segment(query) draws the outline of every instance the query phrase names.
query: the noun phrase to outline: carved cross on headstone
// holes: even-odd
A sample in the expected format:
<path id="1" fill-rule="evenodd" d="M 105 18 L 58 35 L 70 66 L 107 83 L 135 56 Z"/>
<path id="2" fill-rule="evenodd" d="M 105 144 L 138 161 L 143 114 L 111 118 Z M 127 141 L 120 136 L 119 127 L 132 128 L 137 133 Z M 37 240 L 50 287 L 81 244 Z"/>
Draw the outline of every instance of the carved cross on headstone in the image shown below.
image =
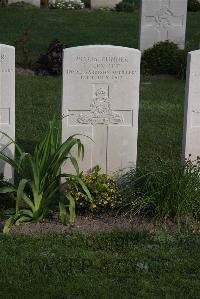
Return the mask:
<path id="1" fill-rule="evenodd" d="M 146 26 L 150 26 L 154 27 L 157 31 L 159 35 L 159 38 L 166 40 L 170 39 L 169 30 L 170 29 L 174 27 L 182 27 L 183 25 L 184 19 L 184 15 L 177 16 L 171 11 L 170 6 L 170 0 L 168 0 L 166 4 L 166 2 L 162 2 L 161 8 L 154 14 L 156 15 L 145 16 Z"/>
<path id="2" fill-rule="evenodd" d="M 112 105 L 111 100 L 109 97 L 109 87 L 104 84 L 93 84 L 93 98 L 90 105 L 90 109 L 86 110 L 79 111 L 79 110 L 68 111 L 69 115 L 69 125 L 84 126 L 92 126 L 92 139 L 94 142 L 93 146 L 96 149 L 93 151 L 94 155 L 91 159 L 92 163 L 91 167 L 93 167 L 100 164 L 100 161 L 104 160 L 105 161 L 102 165 L 106 166 L 101 167 L 103 172 L 108 173 L 108 152 L 108 142 L 109 130 L 114 126 L 132 126 L 133 118 L 133 110 L 124 110 L 116 111 L 112 110 Z"/>
<path id="3" fill-rule="evenodd" d="M 71 135 L 78 134 L 84 146 L 85 150 L 84 160 L 78 159 L 80 169 L 86 172 L 98 164 L 104 173 L 112 174 L 119 170 L 128 168 L 132 165 L 136 165 L 137 157 L 138 114 L 139 102 L 140 62 L 141 54 L 139 50 L 128 48 L 112 46 L 106 46 L 93 45 L 65 49 L 63 57 L 63 83 L 62 106 L 62 114 L 70 116 L 62 119 L 62 140 L 64 141 Z M 62 169 L 63 173 L 75 171 L 67 162 Z M 77 148 L 71 154 L 77 156 Z"/>
<path id="4" fill-rule="evenodd" d="M 187 0 L 141 0 L 141 10 L 140 33 L 140 49 L 143 51 L 149 48 L 153 47 L 153 45 L 159 42 L 168 40 L 177 44 L 179 48 L 183 49 L 185 45 L 186 15 L 187 17 Z"/>

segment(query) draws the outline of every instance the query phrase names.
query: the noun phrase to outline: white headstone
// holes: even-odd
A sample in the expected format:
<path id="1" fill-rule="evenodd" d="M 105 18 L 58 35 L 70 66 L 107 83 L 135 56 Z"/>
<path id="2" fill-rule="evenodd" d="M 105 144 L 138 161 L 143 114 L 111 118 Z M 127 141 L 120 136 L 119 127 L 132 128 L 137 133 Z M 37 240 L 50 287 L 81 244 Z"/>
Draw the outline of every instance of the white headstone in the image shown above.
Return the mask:
<path id="1" fill-rule="evenodd" d="M 0 44 L 0 131 L 2 131 L 8 135 L 15 140 L 15 49 L 14 47 Z M 5 153 L 11 157 L 14 157 L 14 153 L 15 149 L 14 145 L 12 144 L 7 147 L 9 139 L 0 133 L 0 151 L 4 150 Z M 11 181 L 13 181 L 14 176 L 11 167 L 7 164 L 0 160 L 0 172 L 3 173 L 5 178 Z"/>
<path id="2" fill-rule="evenodd" d="M 91 8 L 95 9 L 104 8 L 109 8 L 114 9 L 116 5 L 117 4 L 123 0 L 91 0 Z"/>
<path id="3" fill-rule="evenodd" d="M 191 160 L 195 160 L 199 156 L 200 158 L 200 50 L 196 50 L 198 51 L 193 51 L 188 54 L 187 78 L 186 85 L 185 105 L 184 120 L 183 146 L 183 157 L 187 159 L 189 158 L 189 155 L 191 155 Z"/>
<path id="4" fill-rule="evenodd" d="M 82 170 L 87 171 L 99 164 L 103 172 L 108 173 L 130 166 L 131 162 L 136 163 L 137 153 L 138 120 L 139 98 L 140 64 L 141 51 L 135 49 L 112 46 L 84 46 L 64 49 L 63 78 L 63 96 L 62 109 L 63 115 L 70 115 L 63 119 L 62 136 L 63 140 L 73 134 L 83 134 L 90 137 L 94 142 L 84 136 L 79 136 L 85 146 L 85 158 L 80 165 Z"/>
<path id="5" fill-rule="evenodd" d="M 42 0 L 23 0 L 23 2 L 34 5 L 40 7 L 41 1 Z M 20 0 L 8 0 L 8 4 L 17 3 L 15 2 L 20 2 Z"/>
<path id="6" fill-rule="evenodd" d="M 155 44 L 159 42 L 168 40 L 177 44 L 179 47 L 183 49 L 185 45 L 186 18 L 187 14 L 187 0 L 141 0 L 141 7 L 140 30 L 140 50 L 143 51 L 151 47 Z"/>

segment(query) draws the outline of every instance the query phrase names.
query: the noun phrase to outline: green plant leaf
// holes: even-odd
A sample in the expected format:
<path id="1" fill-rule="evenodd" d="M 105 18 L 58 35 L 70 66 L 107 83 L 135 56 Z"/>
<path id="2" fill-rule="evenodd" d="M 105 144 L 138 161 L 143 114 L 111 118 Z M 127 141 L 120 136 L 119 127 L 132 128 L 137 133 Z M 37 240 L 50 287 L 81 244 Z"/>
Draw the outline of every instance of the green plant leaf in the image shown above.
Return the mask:
<path id="1" fill-rule="evenodd" d="M 67 225 L 67 215 L 66 208 L 63 202 L 59 202 L 59 206 L 60 214 L 61 223 L 64 225 Z"/>
<path id="2" fill-rule="evenodd" d="M 84 147 L 79 138 L 78 141 L 78 156 L 79 158 L 82 152 L 82 161 L 84 157 Z"/>
<path id="3" fill-rule="evenodd" d="M 21 179 L 19 183 L 17 191 L 16 204 L 16 213 L 20 212 L 19 211 L 19 205 L 24 193 L 24 189 L 26 185 L 29 180 L 25 179 Z"/>
<path id="4" fill-rule="evenodd" d="M 29 207 L 30 207 L 33 212 L 35 209 L 35 207 L 33 203 L 30 198 L 29 198 L 27 194 L 23 193 L 22 196 L 24 201 L 28 206 Z"/>
<path id="5" fill-rule="evenodd" d="M 4 225 L 3 232 L 3 234 L 8 234 L 10 230 L 11 227 L 14 223 L 18 217 L 18 215 L 11 215 L 13 216 L 9 217 L 9 219 L 7 219 Z"/>
<path id="6" fill-rule="evenodd" d="M 0 152 L 0 159 L 4 161 L 10 165 L 17 171 L 18 171 L 19 167 L 19 165 L 17 161 L 5 155 L 4 153 Z"/>
<path id="7" fill-rule="evenodd" d="M 71 194 L 72 193 L 67 192 L 69 193 L 66 193 L 66 196 L 69 202 L 69 207 L 70 223 L 71 225 L 74 224 L 75 220 L 75 201 Z"/>
<path id="8" fill-rule="evenodd" d="M 4 186 L 0 188 L 0 193 L 4 194 L 7 193 L 16 192 L 16 188 L 13 186 Z"/>
<path id="9" fill-rule="evenodd" d="M 71 155 L 70 160 L 75 170 L 77 175 L 79 175 L 79 166 L 77 160 L 72 156 Z"/>
<path id="10" fill-rule="evenodd" d="M 20 171 L 24 172 L 25 169 L 23 169 L 27 167 L 26 166 L 25 164 L 24 167 L 22 166 L 23 162 L 25 163 L 24 160 L 25 162 L 26 158 L 30 156 L 30 154 L 25 152 L 23 152 L 20 157 L 18 166 L 19 170 Z M 29 160 L 29 159 L 26 160 L 30 161 Z M 24 173 L 23 173 L 24 175 L 26 174 Z"/>
<path id="11" fill-rule="evenodd" d="M 16 220 L 15 224 L 18 225 L 31 222 L 31 219 L 33 218 L 26 216 L 21 216 Z"/>
<path id="12" fill-rule="evenodd" d="M 71 135 L 65 142 L 61 143 L 61 122 L 56 121 L 56 117 L 50 123 L 48 131 L 44 138 L 35 148 L 33 154 L 24 152 L 11 138 L 5 134 L 11 142 L 15 143 L 18 149 L 19 155 L 14 159 L 12 159 L 1 152 L 0 156 L 3 160 L 11 165 L 19 173 L 19 182 L 17 187 L 5 185 L 1 192 L 13 192 L 13 191 L 17 193 L 16 206 L 16 214 L 18 218 L 18 223 L 29 221 L 39 221 L 47 214 L 50 207 L 55 200 L 55 196 L 59 191 L 59 185 L 61 174 L 61 165 L 68 159 L 70 159 L 77 173 L 76 177 L 80 176 L 79 167 L 77 160 L 71 156 L 70 150 L 76 145 L 78 145 L 78 153 L 84 155 L 84 148 L 80 140 Z M 70 203 L 69 207 L 70 213 L 70 221 L 73 222 L 75 217 L 75 204 L 70 195 L 69 194 L 68 199 Z M 62 215 L 63 223 L 66 223 L 64 207 L 61 203 L 60 208 Z M 82 182 L 77 180 L 77 184 L 81 184 L 89 198 L 90 196 L 89 192 Z M 26 209 L 20 209 L 21 201 L 23 201 L 26 205 Z"/>
<path id="13" fill-rule="evenodd" d="M 21 215 L 25 215 L 31 217 L 29 218 L 33 218 L 33 212 L 28 209 L 21 209 L 19 213 Z"/>
<path id="14" fill-rule="evenodd" d="M 89 190 L 86 185 L 82 180 L 81 178 L 77 177 L 76 178 L 76 179 L 79 183 L 81 186 L 83 190 L 86 194 L 89 201 L 90 202 L 92 203 L 93 201 L 93 199 Z"/>
<path id="15" fill-rule="evenodd" d="M 10 144 L 13 143 L 15 144 L 16 150 L 19 152 L 20 156 L 23 152 L 22 148 L 12 139 L 9 135 L 2 131 L 0 131 L 0 133 L 7 137 L 10 141 Z"/>

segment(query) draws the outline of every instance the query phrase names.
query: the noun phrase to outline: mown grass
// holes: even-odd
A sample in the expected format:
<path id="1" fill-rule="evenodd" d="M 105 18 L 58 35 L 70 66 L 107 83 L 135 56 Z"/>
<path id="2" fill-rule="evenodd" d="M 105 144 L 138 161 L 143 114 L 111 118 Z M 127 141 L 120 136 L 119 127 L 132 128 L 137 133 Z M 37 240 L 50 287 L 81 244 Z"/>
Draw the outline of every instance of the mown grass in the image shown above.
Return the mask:
<path id="1" fill-rule="evenodd" d="M 37 59 L 40 53 L 45 51 L 52 39 L 58 39 L 68 46 L 76 46 L 94 44 L 108 44 L 132 47 L 137 47 L 138 41 L 137 35 L 138 29 L 138 14 L 130 14 L 98 11 L 94 12 L 86 11 L 73 11 L 59 10 L 39 9 L 35 8 L 31 9 L 13 8 L 4 8 L 0 10 L 0 42 L 13 45 L 15 40 L 19 38 L 27 28 L 31 28 L 31 35 L 29 45 L 31 49 L 31 55 L 33 62 Z M 21 61 L 20 52 L 17 49 L 17 62 Z"/>
<path id="2" fill-rule="evenodd" d="M 140 93 L 139 129 L 138 150 L 138 161 L 139 165 L 143 164 L 143 165 L 147 164 L 156 157 L 162 157 L 163 160 L 168 159 L 180 159 L 181 155 L 183 121 L 184 93 L 184 86 L 185 82 L 180 80 L 166 79 L 159 79 L 157 80 L 145 80 L 141 82 Z"/>
<path id="3" fill-rule="evenodd" d="M 172 298 L 199 298 L 200 290 L 199 280 L 200 276 L 200 265 L 199 236 L 195 234 L 189 235 L 170 235 L 162 233 L 153 235 L 142 232 L 133 232 L 125 233 L 116 232 L 103 234 L 43 235 L 26 236 L 20 235 L 0 237 L 0 298 L 30 298 L 60 299 L 67 298 Z"/>
<path id="4" fill-rule="evenodd" d="M 58 39 L 69 46 L 76 46 L 92 44 L 108 44 L 138 48 L 139 16 L 139 12 L 130 13 L 102 11 L 77 11 L 55 10 L 32 8 L 23 9 L 25 8 L 7 7 L 9 8 L 0 8 L 0 42 L 12 45 L 14 45 L 15 40 L 22 36 L 23 32 L 28 28 L 30 28 L 31 32 L 29 45 L 31 50 L 31 56 L 32 62 L 36 61 L 40 53 L 45 51 L 52 39 Z M 200 31 L 199 27 L 200 19 L 200 12 L 192 13 L 188 13 L 187 28 L 187 42 L 192 42 L 192 46 L 195 47 L 200 39 L 197 35 Z M 18 47 L 17 49 L 16 54 L 17 64 L 22 61 Z"/>
<path id="5" fill-rule="evenodd" d="M 34 148 L 35 144 L 43 138 L 45 133 L 47 130 L 49 121 L 52 120 L 54 115 L 61 116 L 61 78 L 31 76 L 17 75 L 16 78 L 16 136 L 17 140 L 21 145 L 25 146 L 26 150 L 30 151 Z"/>

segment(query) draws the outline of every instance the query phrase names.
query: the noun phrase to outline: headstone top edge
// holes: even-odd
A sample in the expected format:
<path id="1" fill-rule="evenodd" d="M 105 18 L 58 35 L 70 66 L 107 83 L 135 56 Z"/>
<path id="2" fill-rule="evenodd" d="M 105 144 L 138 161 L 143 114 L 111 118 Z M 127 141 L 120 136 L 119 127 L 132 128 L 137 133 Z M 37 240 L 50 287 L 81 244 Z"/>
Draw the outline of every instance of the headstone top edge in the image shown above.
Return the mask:
<path id="1" fill-rule="evenodd" d="M 15 47 L 13 46 L 8 45 L 4 44 L 0 44 L 0 48 L 6 48 L 15 49 Z"/>
<path id="2" fill-rule="evenodd" d="M 108 48 L 108 49 L 112 47 L 114 49 L 134 51 L 136 53 L 141 54 L 141 51 L 138 49 L 127 47 L 120 46 L 108 45 L 86 45 L 85 46 L 81 46 L 66 48 L 62 51 L 67 52 L 76 50 L 87 49 L 97 49 L 101 48 L 104 49 Z"/>
<path id="3" fill-rule="evenodd" d="M 193 55 L 200 55 L 200 49 L 196 50 L 188 52 L 188 54 L 192 56 Z"/>

